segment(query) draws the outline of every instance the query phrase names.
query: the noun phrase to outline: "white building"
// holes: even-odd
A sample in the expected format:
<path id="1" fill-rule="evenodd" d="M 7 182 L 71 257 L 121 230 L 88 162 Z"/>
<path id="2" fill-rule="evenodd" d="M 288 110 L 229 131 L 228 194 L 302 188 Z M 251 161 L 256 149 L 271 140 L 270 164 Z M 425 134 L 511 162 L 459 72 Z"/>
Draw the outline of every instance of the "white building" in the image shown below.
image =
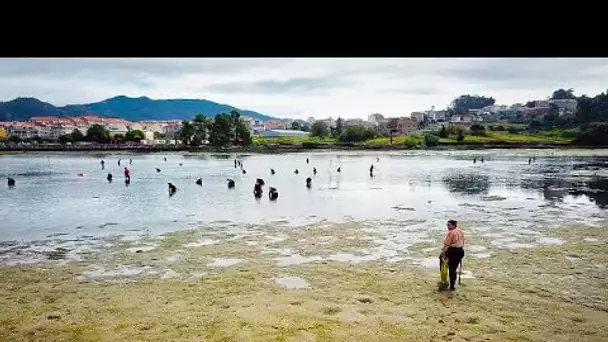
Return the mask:
<path id="1" fill-rule="evenodd" d="M 261 137 L 266 138 L 292 137 L 305 137 L 309 135 L 307 134 L 309 133 L 295 130 L 281 130 L 283 129 L 277 130 L 272 129 L 268 130 L 264 130 L 260 132 L 259 133 Z"/>
<path id="2" fill-rule="evenodd" d="M 411 119 L 416 121 L 419 122 L 425 121 L 427 114 L 424 112 L 412 112 L 410 118 L 411 116 Z"/>
<path id="3" fill-rule="evenodd" d="M 575 99 L 552 99 L 548 101 L 548 102 L 557 106 L 561 114 L 562 113 L 573 113 L 577 111 L 577 100 Z"/>
<path id="4" fill-rule="evenodd" d="M 347 119 L 343 121 L 343 125 L 346 127 L 347 126 L 361 126 L 369 128 L 372 128 L 377 126 L 377 124 L 372 123 L 372 122 L 361 119 L 356 118 L 354 119 Z"/>
<path id="5" fill-rule="evenodd" d="M 426 112 L 426 116 L 429 120 L 434 122 L 447 120 L 446 119 L 447 115 L 447 111 L 445 110 L 436 110 L 432 109 Z"/>
<path id="6" fill-rule="evenodd" d="M 115 135 L 119 134 L 124 136 L 129 131 L 127 126 L 123 124 L 110 124 L 106 126 L 106 128 L 109 132 L 110 137 L 114 137 Z"/>
<path id="7" fill-rule="evenodd" d="M 22 139 L 26 139 L 35 137 L 40 136 L 39 128 L 43 128 L 30 123 L 16 122 L 10 124 L 6 126 L 6 130 L 9 137 L 12 136 L 16 136 Z"/>

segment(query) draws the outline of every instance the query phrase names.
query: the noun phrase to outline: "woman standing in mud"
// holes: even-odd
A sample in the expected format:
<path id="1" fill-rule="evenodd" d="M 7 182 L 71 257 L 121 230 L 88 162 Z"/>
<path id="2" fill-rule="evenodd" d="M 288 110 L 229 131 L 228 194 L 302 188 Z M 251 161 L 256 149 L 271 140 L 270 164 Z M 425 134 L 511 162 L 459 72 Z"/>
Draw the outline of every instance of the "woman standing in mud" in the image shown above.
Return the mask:
<path id="1" fill-rule="evenodd" d="M 457 227 L 457 221 L 453 220 L 449 220 L 447 223 L 448 232 L 443 241 L 443 246 L 440 258 L 447 258 L 449 273 L 450 290 L 455 290 L 455 286 L 457 275 L 457 270 L 465 254 L 464 249 L 464 244 L 465 240 L 463 231 Z"/>

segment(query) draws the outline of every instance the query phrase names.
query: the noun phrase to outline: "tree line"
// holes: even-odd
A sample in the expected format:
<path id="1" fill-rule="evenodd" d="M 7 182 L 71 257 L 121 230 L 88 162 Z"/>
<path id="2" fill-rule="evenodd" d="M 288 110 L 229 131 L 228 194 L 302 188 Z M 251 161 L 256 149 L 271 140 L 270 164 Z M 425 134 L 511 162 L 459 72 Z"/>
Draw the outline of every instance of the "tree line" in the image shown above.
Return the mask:
<path id="1" fill-rule="evenodd" d="M 229 114 L 223 113 L 217 115 L 212 119 L 208 118 L 202 114 L 196 115 L 192 121 L 184 120 L 180 129 L 177 134 L 178 139 L 188 146 L 199 146 L 207 143 L 210 145 L 218 147 L 235 146 L 249 146 L 252 142 L 252 137 L 249 129 L 237 111 L 233 111 Z"/>
<path id="2" fill-rule="evenodd" d="M 376 137 L 382 134 L 377 129 L 356 125 L 350 125 L 345 127 L 342 118 L 338 117 L 333 127 L 327 125 L 321 121 L 317 121 L 310 126 L 310 136 L 313 137 L 327 138 L 329 137 L 337 139 L 337 141 L 347 143 L 353 143 L 362 142 Z"/>

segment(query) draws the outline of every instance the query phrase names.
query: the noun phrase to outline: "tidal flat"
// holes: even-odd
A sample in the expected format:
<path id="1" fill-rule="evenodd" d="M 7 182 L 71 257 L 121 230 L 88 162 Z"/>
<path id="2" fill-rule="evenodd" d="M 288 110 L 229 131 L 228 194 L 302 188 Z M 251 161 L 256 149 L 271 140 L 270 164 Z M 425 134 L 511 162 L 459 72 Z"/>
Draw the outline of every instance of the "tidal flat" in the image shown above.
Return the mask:
<path id="1" fill-rule="evenodd" d="M 0 268 L 0 341 L 430 341 L 606 341 L 608 337 L 608 254 L 605 249 L 608 238 L 607 225 L 591 226 L 574 225 L 565 227 L 503 234 L 488 231 L 481 222 L 462 222 L 462 227 L 467 235 L 467 251 L 461 285 L 455 292 L 438 292 L 436 285 L 438 280 L 437 257 L 442 232 L 434 232 L 410 244 L 403 240 L 406 234 L 380 235 L 373 222 L 326 223 L 294 227 L 279 224 L 254 226 L 239 231 L 234 225 L 222 224 L 161 235 L 136 238 L 118 237 L 99 239 L 87 248 L 71 249 L 44 259 Z M 15 253 L 10 246 L 3 246 L 2 254 Z"/>
<path id="2" fill-rule="evenodd" d="M 323 152 L 306 154 L 262 155 L 173 154 L 157 155 L 0 155 L 0 175 L 16 178 L 16 187 L 0 187 L 0 341 L 546 341 L 608 341 L 607 243 L 608 239 L 608 150 L 486 150 L 482 151 L 415 151 L 388 153 Z M 447 219 L 457 219 L 467 238 L 461 285 L 455 292 L 437 292 L 439 247 Z M 279 190 L 279 200 L 253 199 L 252 186 L 258 177 Z M 132 181 L 127 187 L 121 179 L 124 165 L 131 169 Z M 172 197 L 167 194 L 167 181 L 179 188 Z M 227 177 L 236 180 L 235 189 L 226 188 Z M 233 165 L 238 157 L 247 173 Z M 312 187 L 305 187 L 306 177 L 312 177 Z M 105 180 L 108 173 L 114 173 L 114 182 Z M 204 178 L 201 186 L 194 184 L 198 177 Z"/>

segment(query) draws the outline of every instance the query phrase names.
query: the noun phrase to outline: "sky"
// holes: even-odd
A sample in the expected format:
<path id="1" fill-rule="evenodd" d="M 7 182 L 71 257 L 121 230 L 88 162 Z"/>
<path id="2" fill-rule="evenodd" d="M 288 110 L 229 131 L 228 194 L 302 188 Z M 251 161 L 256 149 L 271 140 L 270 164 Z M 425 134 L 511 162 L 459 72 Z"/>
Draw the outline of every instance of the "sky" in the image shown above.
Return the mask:
<path id="1" fill-rule="evenodd" d="M 524 103 L 529 100 L 545 99 L 555 90 L 561 88 L 573 88 L 576 94 L 596 95 L 608 89 L 608 59 L 520 58 L 461 59 L 451 58 L 282 58 L 262 59 L 240 58 L 223 59 L 189 58 L 168 58 L 34 59 L 0 59 L 0 101 L 7 101 L 17 97 L 34 97 L 57 106 L 95 102 L 119 95 L 134 97 L 145 96 L 154 99 L 185 98 L 205 99 L 278 117 L 306 119 L 311 116 L 318 118 L 326 117 L 365 118 L 372 113 L 381 113 L 388 117 L 409 116 L 412 111 L 446 108 L 453 99 L 463 94 L 475 94 L 494 97 L 498 104 Z"/>

